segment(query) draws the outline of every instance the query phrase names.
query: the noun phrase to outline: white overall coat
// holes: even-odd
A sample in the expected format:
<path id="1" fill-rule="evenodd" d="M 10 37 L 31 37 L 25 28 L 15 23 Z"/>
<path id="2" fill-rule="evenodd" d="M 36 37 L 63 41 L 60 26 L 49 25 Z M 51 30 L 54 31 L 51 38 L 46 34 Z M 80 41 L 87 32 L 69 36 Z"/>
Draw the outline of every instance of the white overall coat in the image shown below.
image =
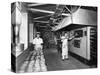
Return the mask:
<path id="1" fill-rule="evenodd" d="M 68 57 L 68 39 L 63 36 L 62 37 L 62 56 L 66 56 L 67 59 Z"/>

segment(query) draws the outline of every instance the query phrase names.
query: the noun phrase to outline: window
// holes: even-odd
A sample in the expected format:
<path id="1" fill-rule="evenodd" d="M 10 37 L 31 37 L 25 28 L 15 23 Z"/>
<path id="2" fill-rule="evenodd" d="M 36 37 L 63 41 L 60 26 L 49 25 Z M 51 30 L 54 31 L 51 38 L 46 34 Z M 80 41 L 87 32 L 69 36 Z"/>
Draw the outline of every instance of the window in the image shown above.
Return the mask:
<path id="1" fill-rule="evenodd" d="M 75 38 L 78 38 L 83 37 L 83 30 L 76 30 L 74 33 Z"/>

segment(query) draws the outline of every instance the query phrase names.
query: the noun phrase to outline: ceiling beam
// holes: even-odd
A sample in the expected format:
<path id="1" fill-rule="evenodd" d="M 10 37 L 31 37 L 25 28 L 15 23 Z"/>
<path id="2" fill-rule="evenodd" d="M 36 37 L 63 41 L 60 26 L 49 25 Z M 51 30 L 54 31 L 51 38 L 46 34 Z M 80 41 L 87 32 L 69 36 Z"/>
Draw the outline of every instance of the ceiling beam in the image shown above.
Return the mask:
<path id="1" fill-rule="evenodd" d="M 44 23 L 48 23 L 49 25 L 49 21 L 41 21 L 35 20 L 34 22 Z M 55 22 L 54 24 L 60 24 L 56 22 Z"/>
<path id="2" fill-rule="evenodd" d="M 27 9 L 30 10 L 34 12 L 34 11 L 46 13 L 53 14 L 56 12 L 52 11 L 44 10 L 40 9 L 31 8 Z M 70 16 L 70 14 L 62 13 L 62 15 L 66 16 Z"/>
<path id="3" fill-rule="evenodd" d="M 29 7 L 37 6 L 44 5 L 46 4 L 28 4 Z"/>
<path id="4" fill-rule="evenodd" d="M 49 21 L 41 21 L 35 20 L 37 21 L 33 21 L 36 22 L 45 23 L 49 23 Z"/>
<path id="5" fill-rule="evenodd" d="M 72 13 L 70 9 L 66 6 L 65 8 L 67 9 L 69 13 Z"/>
<path id="6" fill-rule="evenodd" d="M 34 18 L 35 19 L 39 19 L 50 16 L 52 15 L 45 15 L 47 16 L 42 16 Z"/>

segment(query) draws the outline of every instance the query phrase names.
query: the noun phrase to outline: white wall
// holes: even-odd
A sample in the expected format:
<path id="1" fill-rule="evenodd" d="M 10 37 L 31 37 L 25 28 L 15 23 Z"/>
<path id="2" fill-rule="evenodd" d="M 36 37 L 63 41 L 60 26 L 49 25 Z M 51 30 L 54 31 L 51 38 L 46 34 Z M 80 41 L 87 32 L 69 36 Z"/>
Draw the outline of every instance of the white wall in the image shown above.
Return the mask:
<path id="1" fill-rule="evenodd" d="M 90 57 L 90 49 L 88 48 L 89 46 L 88 42 L 89 43 L 88 39 L 89 41 L 89 38 L 86 38 L 89 36 L 84 36 L 84 35 L 83 33 L 83 37 L 77 38 L 75 38 L 69 42 L 69 51 L 70 51 L 78 55 L 83 57 L 84 58 L 88 59 L 89 61 Z M 73 43 L 74 41 L 75 40 L 81 40 L 80 47 L 81 48 L 74 47 Z M 88 28 L 84 27 L 86 28 L 80 28 L 84 31 L 83 32 L 88 30 Z M 74 29 L 76 30 L 71 30 L 74 31 L 79 29 Z"/>
<path id="2" fill-rule="evenodd" d="M 15 9 L 11 15 L 11 22 L 12 24 L 16 24 L 17 23 L 20 27 L 19 38 L 19 42 L 20 44 L 24 44 L 24 50 L 27 48 L 28 44 L 28 16 L 25 6 L 24 7 L 23 2 L 21 6 L 20 4 L 16 2 L 16 4 Z"/>
<path id="3" fill-rule="evenodd" d="M 35 38 L 36 33 L 37 31 L 35 27 L 33 22 L 29 22 L 29 43 L 32 43 L 34 38 Z"/>
<path id="4" fill-rule="evenodd" d="M 24 43 L 24 51 L 28 46 L 28 16 L 26 12 L 22 12 L 22 23 L 20 29 L 20 43 Z"/>

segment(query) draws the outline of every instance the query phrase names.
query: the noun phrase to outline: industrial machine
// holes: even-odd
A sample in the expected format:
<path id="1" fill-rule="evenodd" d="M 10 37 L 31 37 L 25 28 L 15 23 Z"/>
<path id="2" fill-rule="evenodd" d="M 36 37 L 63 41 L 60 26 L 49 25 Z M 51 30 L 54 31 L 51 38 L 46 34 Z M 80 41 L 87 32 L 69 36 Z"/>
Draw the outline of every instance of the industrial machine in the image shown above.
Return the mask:
<path id="1" fill-rule="evenodd" d="M 70 31 L 70 35 L 74 35 L 75 36 L 74 39 L 73 38 L 70 42 L 69 40 L 69 51 L 73 54 L 77 56 L 75 57 L 79 57 L 77 58 L 83 61 L 86 63 L 90 64 L 88 65 L 93 65 L 97 66 L 97 27 L 87 26 L 86 27 L 75 29 Z"/>

